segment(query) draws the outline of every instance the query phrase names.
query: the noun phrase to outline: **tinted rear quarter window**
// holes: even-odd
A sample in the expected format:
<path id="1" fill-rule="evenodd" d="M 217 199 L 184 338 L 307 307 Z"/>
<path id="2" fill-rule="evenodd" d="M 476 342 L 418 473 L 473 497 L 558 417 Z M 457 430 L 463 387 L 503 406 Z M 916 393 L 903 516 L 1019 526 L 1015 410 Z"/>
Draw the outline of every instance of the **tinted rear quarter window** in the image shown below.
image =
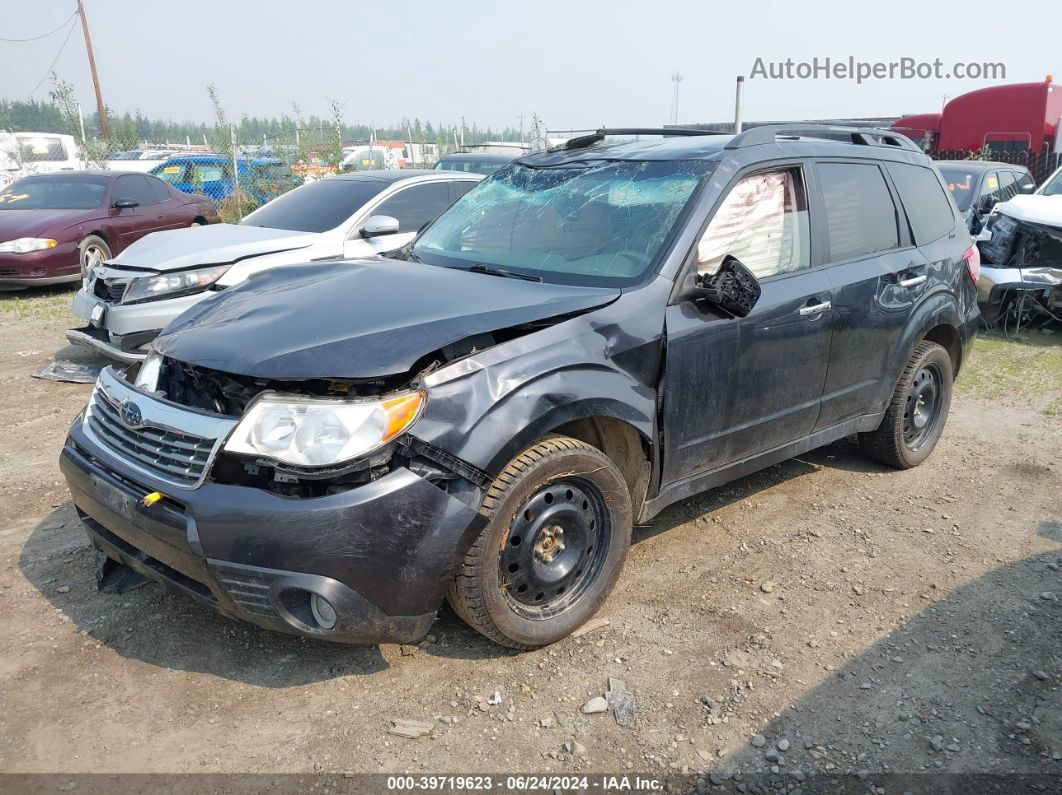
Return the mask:
<path id="1" fill-rule="evenodd" d="M 952 204 L 934 171 L 929 168 L 909 164 L 888 163 L 887 167 L 904 206 L 917 245 L 924 245 L 954 231 L 955 219 Z"/>
<path id="2" fill-rule="evenodd" d="M 816 166 L 823 197 L 829 236 L 830 260 L 834 262 L 853 259 L 898 247 L 899 243 L 896 209 L 883 174 L 876 164 L 838 163 L 820 163 Z"/>

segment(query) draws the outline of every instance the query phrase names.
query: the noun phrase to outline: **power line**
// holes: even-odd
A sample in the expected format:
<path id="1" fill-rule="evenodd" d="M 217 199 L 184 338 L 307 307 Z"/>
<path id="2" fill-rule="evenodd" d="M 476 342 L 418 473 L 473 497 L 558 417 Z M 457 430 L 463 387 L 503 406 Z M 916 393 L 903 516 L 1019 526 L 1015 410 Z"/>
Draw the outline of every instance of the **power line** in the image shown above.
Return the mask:
<path id="1" fill-rule="evenodd" d="M 4 38 L 0 37 L 0 42 L 29 42 L 38 40 L 52 35 L 60 30 L 79 13 L 76 9 L 73 14 L 57 28 L 38 36 L 27 38 Z"/>
<path id="2" fill-rule="evenodd" d="M 51 74 L 54 67 L 62 53 L 76 25 L 70 23 L 70 28 L 67 33 L 59 50 L 44 75 L 32 91 L 30 92 L 29 96 L 31 99 L 47 78 L 49 74 Z M 75 13 L 67 22 L 72 22 L 78 14 Z"/>

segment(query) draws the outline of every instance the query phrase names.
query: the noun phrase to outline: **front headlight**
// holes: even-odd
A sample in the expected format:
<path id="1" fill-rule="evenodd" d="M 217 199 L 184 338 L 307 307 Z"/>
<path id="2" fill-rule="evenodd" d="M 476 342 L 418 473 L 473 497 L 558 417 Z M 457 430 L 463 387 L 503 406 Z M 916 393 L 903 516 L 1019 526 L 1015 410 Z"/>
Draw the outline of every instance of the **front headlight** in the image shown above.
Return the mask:
<path id="1" fill-rule="evenodd" d="M 340 400 L 305 398 L 289 395 L 270 395 L 261 397 L 252 404 L 225 443 L 225 449 L 230 452 L 258 456 L 299 467 L 319 467 L 335 465 L 361 457 L 381 447 L 412 426 L 420 415 L 426 400 L 425 393 L 417 391 L 390 395 L 384 399 L 362 400 Z"/>
<path id="2" fill-rule="evenodd" d="M 0 242 L 0 253 L 26 253 L 53 248 L 57 246 L 57 241 L 53 239 L 47 239 L 26 237 L 4 242 Z"/>
<path id="3" fill-rule="evenodd" d="M 192 292 L 206 288 L 218 280 L 227 270 L 229 266 L 225 265 L 180 272 L 161 274 L 157 276 L 135 278 L 131 281 L 123 297 L 123 303 L 130 303 L 173 293 Z"/>

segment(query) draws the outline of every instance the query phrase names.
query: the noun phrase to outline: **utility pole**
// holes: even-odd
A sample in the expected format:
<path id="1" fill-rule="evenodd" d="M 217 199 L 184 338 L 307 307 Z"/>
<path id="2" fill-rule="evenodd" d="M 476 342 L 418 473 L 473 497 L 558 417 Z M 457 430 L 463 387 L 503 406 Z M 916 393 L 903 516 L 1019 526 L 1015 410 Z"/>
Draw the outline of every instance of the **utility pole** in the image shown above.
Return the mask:
<path id="1" fill-rule="evenodd" d="M 87 20 L 84 10 L 82 0 L 77 0 L 78 12 L 82 25 L 88 59 L 96 96 L 98 113 L 100 118 L 101 130 L 105 141 L 109 144 L 111 137 L 109 123 L 98 77 Z"/>
<path id="2" fill-rule="evenodd" d="M 671 122 L 673 125 L 677 125 L 678 119 L 679 84 L 683 81 L 683 76 L 677 71 L 670 77 L 674 85 L 671 112 Z"/>

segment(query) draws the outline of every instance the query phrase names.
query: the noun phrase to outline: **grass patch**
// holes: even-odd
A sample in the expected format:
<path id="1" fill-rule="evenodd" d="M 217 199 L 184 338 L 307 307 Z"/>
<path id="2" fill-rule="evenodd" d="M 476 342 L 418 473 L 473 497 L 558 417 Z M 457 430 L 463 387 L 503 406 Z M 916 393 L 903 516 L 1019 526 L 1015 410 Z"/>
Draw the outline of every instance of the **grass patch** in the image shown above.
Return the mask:
<path id="1" fill-rule="evenodd" d="M 0 292 L 0 315 L 13 314 L 18 321 L 43 321 L 61 323 L 74 323 L 77 319 L 70 311 L 75 292 L 68 284 L 55 287 L 45 288 L 30 288 L 22 291 Z"/>
<path id="2" fill-rule="evenodd" d="M 979 336 L 956 384 L 956 395 L 985 399 L 1010 398 L 1020 400 L 1047 400 L 1044 413 L 1054 416 L 1062 414 L 1062 335 L 1033 332 L 1009 339 L 998 333 L 984 333 Z"/>

